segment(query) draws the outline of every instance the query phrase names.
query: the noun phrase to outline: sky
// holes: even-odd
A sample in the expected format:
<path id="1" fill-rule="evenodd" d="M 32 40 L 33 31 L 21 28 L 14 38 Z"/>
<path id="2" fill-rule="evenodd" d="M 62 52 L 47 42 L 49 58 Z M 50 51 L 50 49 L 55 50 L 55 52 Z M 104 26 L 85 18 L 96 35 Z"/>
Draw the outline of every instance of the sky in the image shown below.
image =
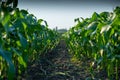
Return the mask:
<path id="1" fill-rule="evenodd" d="M 29 10 L 27 11 L 31 14 L 34 14 L 37 18 L 38 19 L 42 19 L 46 20 L 49 26 L 49 28 L 54 29 L 52 28 L 58 27 L 58 29 L 68 29 L 74 26 L 75 24 L 74 19 L 77 18 L 83 17 L 84 18 L 88 18 L 92 16 L 93 12 L 97 12 L 98 13 L 106 11 L 111 12 L 112 12 L 115 7 L 120 5 L 120 0 L 17 0 L 19 1 L 18 6 L 21 9 Z"/>

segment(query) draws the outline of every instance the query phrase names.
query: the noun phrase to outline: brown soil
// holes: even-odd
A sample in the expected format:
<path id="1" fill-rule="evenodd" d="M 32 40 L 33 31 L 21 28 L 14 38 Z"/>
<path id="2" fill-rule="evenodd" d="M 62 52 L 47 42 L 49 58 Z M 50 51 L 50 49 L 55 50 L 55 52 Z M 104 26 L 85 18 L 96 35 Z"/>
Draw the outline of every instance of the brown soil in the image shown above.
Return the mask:
<path id="1" fill-rule="evenodd" d="M 72 55 L 68 53 L 67 47 L 65 42 L 66 41 L 62 40 L 60 42 L 55 49 L 53 49 L 49 54 L 48 52 L 45 56 L 39 57 L 41 58 L 35 61 L 30 63 L 25 74 L 24 73 L 25 78 L 24 76 L 23 80 L 86 80 L 84 79 L 89 80 L 93 80 L 92 78 L 92 74 L 91 76 L 89 68 L 90 61 L 88 58 L 88 60 L 78 61 L 74 61 L 70 59 L 72 59 Z M 96 75 L 97 77 L 101 77 L 100 75 Z"/>

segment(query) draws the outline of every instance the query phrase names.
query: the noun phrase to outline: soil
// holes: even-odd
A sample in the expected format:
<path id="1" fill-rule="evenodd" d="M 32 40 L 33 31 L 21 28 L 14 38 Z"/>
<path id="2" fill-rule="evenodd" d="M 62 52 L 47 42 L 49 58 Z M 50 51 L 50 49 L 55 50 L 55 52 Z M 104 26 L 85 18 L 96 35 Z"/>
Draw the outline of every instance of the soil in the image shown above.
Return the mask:
<path id="1" fill-rule="evenodd" d="M 26 72 L 23 77 L 22 80 L 93 80 L 93 76 L 91 75 L 90 70 L 90 61 L 89 59 L 85 60 L 83 59 L 82 61 L 77 60 L 73 60 L 73 56 L 68 51 L 68 49 L 64 40 L 61 40 L 59 44 L 57 45 L 55 49 L 54 49 L 50 52 L 36 60 L 36 61 L 29 63 L 29 65 Z M 94 78 L 94 80 L 100 80 L 101 77 L 103 79 L 106 80 L 108 79 L 104 77 L 103 74 L 99 75 L 96 71 L 96 78 Z M 95 70 L 94 71 L 95 73 Z"/>

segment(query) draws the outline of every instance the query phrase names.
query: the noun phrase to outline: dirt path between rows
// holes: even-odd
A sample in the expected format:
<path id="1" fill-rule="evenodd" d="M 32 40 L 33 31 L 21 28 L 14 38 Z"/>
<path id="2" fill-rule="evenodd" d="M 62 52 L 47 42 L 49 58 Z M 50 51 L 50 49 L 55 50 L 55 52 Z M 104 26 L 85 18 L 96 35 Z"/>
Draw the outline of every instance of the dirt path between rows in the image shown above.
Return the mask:
<path id="1" fill-rule="evenodd" d="M 79 62 L 81 61 L 75 62 L 71 61 L 72 55 L 69 54 L 68 51 L 66 44 L 64 40 L 61 40 L 60 42 L 54 50 L 51 50 L 53 51 L 47 54 L 43 57 L 30 64 L 29 65 L 24 79 L 27 80 L 84 80 L 88 77 L 90 76 L 88 68 L 89 64 L 88 66 L 88 62 Z"/>

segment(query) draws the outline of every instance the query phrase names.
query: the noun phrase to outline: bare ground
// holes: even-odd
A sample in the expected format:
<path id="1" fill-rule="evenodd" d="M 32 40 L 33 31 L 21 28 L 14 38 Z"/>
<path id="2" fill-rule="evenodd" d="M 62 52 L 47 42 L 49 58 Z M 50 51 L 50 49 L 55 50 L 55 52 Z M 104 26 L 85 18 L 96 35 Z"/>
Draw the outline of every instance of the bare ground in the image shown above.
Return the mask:
<path id="1" fill-rule="evenodd" d="M 49 53 L 48 53 L 44 56 L 40 57 L 40 59 L 38 59 L 35 61 L 30 63 L 25 74 L 24 73 L 24 77 L 23 80 L 92 80 L 93 79 L 91 74 L 90 73 L 89 66 L 90 68 L 90 60 L 88 59 L 89 60 L 76 61 L 72 61 L 72 55 L 68 53 L 68 50 L 66 44 L 64 40 L 61 40 L 59 44 L 58 44 L 56 48 Z M 94 80 L 101 80 L 99 79 L 101 78 L 105 80 L 106 80 L 108 79 L 104 77 L 104 73 L 100 75 L 96 73 L 96 77 L 99 77 L 95 79 Z M 94 71 L 95 73 L 95 70 Z"/>

